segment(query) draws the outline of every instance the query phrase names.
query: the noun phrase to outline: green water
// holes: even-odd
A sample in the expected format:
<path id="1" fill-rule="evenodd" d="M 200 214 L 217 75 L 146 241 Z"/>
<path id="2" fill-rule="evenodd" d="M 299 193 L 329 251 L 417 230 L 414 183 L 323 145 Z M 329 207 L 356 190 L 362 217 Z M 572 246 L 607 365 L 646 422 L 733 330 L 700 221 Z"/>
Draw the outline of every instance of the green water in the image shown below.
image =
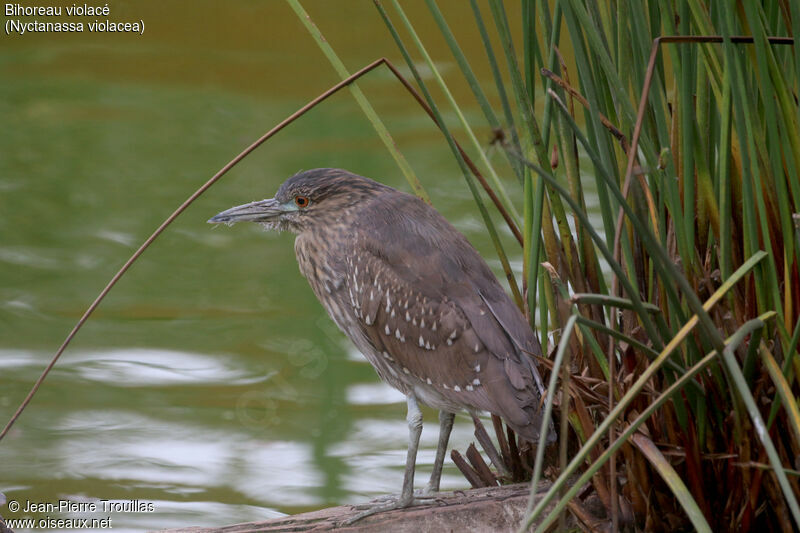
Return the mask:
<path id="1" fill-rule="evenodd" d="M 30 516 L 110 518 L 115 531 L 231 524 L 366 499 L 400 489 L 407 434 L 403 397 L 385 385 L 327 317 L 296 268 L 291 235 L 268 235 L 256 226 L 212 227 L 204 221 L 229 206 L 270 196 L 284 179 L 302 168 L 341 166 L 408 191 L 400 172 L 349 95 L 344 91 L 290 127 L 246 160 L 195 203 L 155 243 L 120 282 L 75 339 L 13 431 L 0 444 L 0 491 L 10 500 L 35 502 L 129 500 L 152 503 L 152 512 L 70 514 L 39 512 Z M 178 204 L 246 145 L 338 79 L 292 11 L 282 2 L 230 1 L 109 2 L 112 20 L 145 20 L 145 35 L 85 34 L 0 35 L 0 422 L 4 425 L 74 323 L 122 263 Z M 361 84 L 439 208 L 497 268 L 493 253 L 456 164 L 432 124 L 386 72 L 377 72 Z M 306 1 L 305 6 L 352 71 L 385 54 L 400 61 L 371 3 Z M 406 3 L 459 100 L 478 124 L 480 116 L 422 2 Z M 457 2 L 440 2 L 466 52 L 476 59 L 477 74 L 493 87 L 468 6 Z M 428 409 L 419 458 L 421 487 L 432 463 L 437 433 L 436 414 Z M 459 417 L 451 443 L 463 451 L 471 439 L 471 422 Z M 442 480 L 445 490 L 468 485 L 449 461 Z M 520 253 L 505 234 L 516 267 Z M 25 516 L 0 506 L 4 518 Z M 512 196 L 520 190 L 509 180 Z M 489 129 L 477 130 L 488 141 Z"/>

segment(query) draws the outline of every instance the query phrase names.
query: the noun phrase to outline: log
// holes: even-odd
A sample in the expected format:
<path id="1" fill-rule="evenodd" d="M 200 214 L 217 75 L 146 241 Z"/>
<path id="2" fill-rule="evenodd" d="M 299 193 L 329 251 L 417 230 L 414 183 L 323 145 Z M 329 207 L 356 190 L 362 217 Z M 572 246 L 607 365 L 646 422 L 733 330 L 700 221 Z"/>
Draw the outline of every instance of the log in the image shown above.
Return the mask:
<path id="1" fill-rule="evenodd" d="M 346 505 L 259 522 L 243 523 L 219 527 L 194 527 L 166 530 L 165 533 L 243 533 L 266 532 L 270 533 L 289 532 L 319 532 L 333 529 L 343 533 L 380 531 L 384 533 L 416 533 L 462 531 L 514 531 L 520 524 L 526 509 L 529 492 L 529 484 L 519 484 L 441 493 L 431 503 L 408 508 L 384 512 L 369 516 L 349 526 L 337 527 L 339 523 L 357 514 L 359 510 L 353 506 Z M 547 491 L 550 483 L 542 482 L 537 490 L 540 495 Z"/>

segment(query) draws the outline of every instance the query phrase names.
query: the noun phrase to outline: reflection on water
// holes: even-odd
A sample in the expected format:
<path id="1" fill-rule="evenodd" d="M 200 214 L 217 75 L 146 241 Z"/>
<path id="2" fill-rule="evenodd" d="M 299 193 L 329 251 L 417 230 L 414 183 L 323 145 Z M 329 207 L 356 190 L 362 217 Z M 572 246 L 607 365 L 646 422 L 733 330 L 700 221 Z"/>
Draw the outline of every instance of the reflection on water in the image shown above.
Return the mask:
<path id="1" fill-rule="evenodd" d="M 239 368 L 234 367 L 231 358 L 218 355 L 203 355 L 156 349 L 120 349 L 106 352 L 88 352 L 72 357 L 61 365 L 62 371 L 72 371 L 78 379 L 107 383 L 114 383 L 120 386 L 142 386 L 192 384 L 225 384 L 230 385 L 260 382 L 264 378 L 248 376 L 248 370 L 242 361 Z"/>
<path id="2" fill-rule="evenodd" d="M 300 385 L 308 378 L 280 377 L 280 373 L 262 374 L 247 367 L 243 358 L 140 348 L 71 354 L 55 372 L 41 396 L 0 449 L 3 479 L 15 481 L 3 488 L 9 498 L 34 501 L 128 499 L 153 501 L 156 512 L 149 516 L 126 512 L 113 517 L 116 527 L 137 529 L 263 519 L 336 503 L 360 501 L 379 494 L 397 491 L 402 481 L 406 431 L 402 395 L 380 382 L 353 383 L 340 389 L 316 392 L 313 386 Z M 48 354 L 8 350 L 0 352 L 4 380 L 19 390 L 36 376 Z M 435 418 L 429 415 L 430 424 L 423 433 L 419 462 L 423 471 L 433 463 L 437 435 Z M 443 477 L 443 488 L 463 488 L 464 479 L 450 468 Z M 470 424 L 463 420 L 454 430 L 453 441 L 462 444 L 470 440 Z M 18 394 L 4 390 L 0 400 L 6 408 Z M 325 413 L 318 410 L 333 394 L 334 400 Z M 357 371 L 370 370 L 360 362 Z"/>
<path id="3" fill-rule="evenodd" d="M 399 172 L 348 93 L 341 93 L 293 125 L 253 154 L 188 209 L 130 270 L 75 339 L 10 435 L 0 443 L 0 490 L 10 499 L 32 502 L 138 500 L 154 503 L 154 513 L 125 513 L 112 517 L 115 531 L 199 525 L 208 526 L 260 519 L 368 498 L 400 490 L 407 439 L 404 402 L 398 393 L 385 386 L 327 317 L 296 268 L 290 235 L 267 235 L 259 227 L 212 228 L 204 221 L 224 208 L 272 195 L 284 179 L 302 168 L 340 166 L 408 190 Z M 31 34 L 4 39 L 0 54 L 0 254 L 0 423 L 5 423 L 75 321 L 126 258 L 185 197 L 251 141 L 338 79 L 285 3 L 244 1 L 175 3 L 149 1 L 112 3 L 111 7 L 148 23 L 145 36 Z M 390 77 L 378 71 L 360 83 L 440 209 L 488 257 L 494 256 L 459 170 L 437 130 Z M 352 70 L 382 55 L 398 56 L 376 12 L 367 4 L 308 0 L 303 2 Z M 421 0 L 406 5 L 439 64 L 452 63 Z M 468 23 L 452 27 L 481 79 L 492 79 L 474 26 Z M 432 465 L 438 429 L 436 413 L 427 410 L 419 458 L 421 487 Z M 462 416 L 453 431 L 453 445 L 463 450 L 471 438 L 471 422 Z M 470 113 L 477 107 L 451 67 L 453 93 Z M 460 1 L 439 1 L 449 20 L 469 20 Z M 442 488 L 466 488 L 465 479 L 448 463 Z M 519 266 L 519 251 L 503 231 L 512 258 Z M 497 152 L 492 153 L 502 175 L 511 176 Z M 519 195 L 520 186 L 509 178 L 509 195 Z M 489 126 L 476 130 L 488 141 Z"/>

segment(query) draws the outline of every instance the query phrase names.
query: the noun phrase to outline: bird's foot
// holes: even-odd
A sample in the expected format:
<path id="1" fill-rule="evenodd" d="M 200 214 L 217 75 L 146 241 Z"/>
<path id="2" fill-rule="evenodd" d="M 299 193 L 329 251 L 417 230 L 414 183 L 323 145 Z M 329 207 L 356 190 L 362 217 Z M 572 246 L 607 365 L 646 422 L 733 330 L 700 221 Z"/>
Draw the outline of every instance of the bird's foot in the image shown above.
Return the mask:
<path id="1" fill-rule="evenodd" d="M 406 501 L 401 494 L 391 494 L 377 497 L 368 502 L 350 506 L 356 510 L 365 510 L 390 504 L 397 504 L 396 508 L 400 508 L 431 503 L 437 499 L 438 494 L 429 492 L 427 489 L 419 489 L 414 492 L 413 496 Z"/>
<path id="2" fill-rule="evenodd" d="M 354 509 L 361 512 L 337 525 L 344 526 L 350 525 L 368 516 L 378 513 L 420 505 L 429 504 L 436 500 L 436 494 L 428 494 L 426 490 L 420 490 L 405 498 L 401 495 L 388 495 L 377 498 L 365 504 L 353 506 Z"/>
<path id="3" fill-rule="evenodd" d="M 434 498 L 438 495 L 440 491 L 438 486 L 433 486 L 429 483 L 425 489 L 421 489 L 415 492 L 415 496 L 418 494 L 423 497 Z"/>

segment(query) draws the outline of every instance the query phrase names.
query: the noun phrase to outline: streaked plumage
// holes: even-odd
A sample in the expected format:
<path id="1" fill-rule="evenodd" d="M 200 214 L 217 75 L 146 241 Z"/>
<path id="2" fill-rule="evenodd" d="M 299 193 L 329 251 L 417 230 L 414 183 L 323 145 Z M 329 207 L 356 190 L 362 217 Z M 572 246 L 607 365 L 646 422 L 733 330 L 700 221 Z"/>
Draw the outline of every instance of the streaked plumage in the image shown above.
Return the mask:
<path id="1" fill-rule="evenodd" d="M 543 387 L 530 354 L 541 355 L 540 345 L 529 325 L 501 286 L 485 262 L 464 237 L 435 210 L 417 198 L 374 181 L 339 169 L 315 169 L 292 176 L 280 187 L 275 198 L 232 208 L 212 218 L 211 222 L 257 221 L 271 228 L 296 232 L 295 250 L 300 270 L 334 321 L 368 359 L 382 379 L 411 398 L 451 414 L 462 409 L 488 411 L 501 416 L 513 429 L 531 442 L 538 438 L 541 423 L 539 405 Z"/>

